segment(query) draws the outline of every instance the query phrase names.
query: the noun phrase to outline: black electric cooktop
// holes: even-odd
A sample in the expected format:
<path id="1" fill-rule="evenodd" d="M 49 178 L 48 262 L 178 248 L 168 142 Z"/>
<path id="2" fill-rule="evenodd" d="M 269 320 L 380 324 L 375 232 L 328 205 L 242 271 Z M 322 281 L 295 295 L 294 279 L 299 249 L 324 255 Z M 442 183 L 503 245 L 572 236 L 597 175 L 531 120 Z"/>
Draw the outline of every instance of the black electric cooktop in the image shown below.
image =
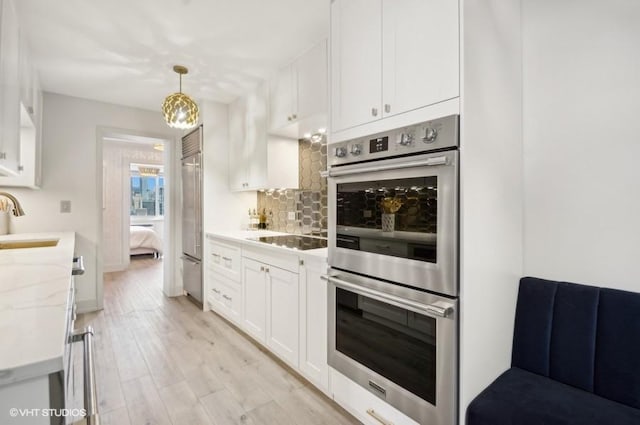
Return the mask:
<path id="1" fill-rule="evenodd" d="M 268 236 L 253 238 L 248 238 L 248 239 L 274 245 L 300 250 L 306 250 L 323 248 L 327 248 L 327 240 L 325 239 L 300 235 L 280 235 L 278 236 Z"/>

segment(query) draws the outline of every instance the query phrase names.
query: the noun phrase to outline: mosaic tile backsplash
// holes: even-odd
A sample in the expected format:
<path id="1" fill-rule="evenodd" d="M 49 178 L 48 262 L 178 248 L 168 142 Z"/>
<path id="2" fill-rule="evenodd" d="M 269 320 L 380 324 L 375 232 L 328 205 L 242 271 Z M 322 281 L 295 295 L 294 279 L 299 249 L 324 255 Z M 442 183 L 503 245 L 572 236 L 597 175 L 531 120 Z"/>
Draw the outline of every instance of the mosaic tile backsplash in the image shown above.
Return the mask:
<path id="1" fill-rule="evenodd" d="M 320 171 L 326 170 L 327 158 L 327 147 L 326 142 L 314 143 L 304 140 L 299 140 L 299 189 L 279 191 L 257 192 L 257 206 L 260 211 L 264 208 L 267 212 L 267 229 L 296 234 L 308 234 L 326 236 L 327 222 L 327 179 L 320 176 Z M 295 212 L 297 217 L 293 220 L 288 220 L 288 212 Z"/>

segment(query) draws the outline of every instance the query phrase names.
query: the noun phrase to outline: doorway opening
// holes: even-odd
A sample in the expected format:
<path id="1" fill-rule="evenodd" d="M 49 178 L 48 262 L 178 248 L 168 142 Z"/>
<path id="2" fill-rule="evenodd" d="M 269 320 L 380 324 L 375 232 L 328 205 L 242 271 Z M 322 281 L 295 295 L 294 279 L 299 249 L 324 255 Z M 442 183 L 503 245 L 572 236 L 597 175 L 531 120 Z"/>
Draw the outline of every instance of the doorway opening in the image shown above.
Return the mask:
<path id="1" fill-rule="evenodd" d="M 109 274 L 133 270 L 141 279 L 148 280 L 150 287 L 161 288 L 165 295 L 174 295 L 170 277 L 173 272 L 171 261 L 172 218 L 171 195 L 174 182 L 171 166 L 172 161 L 171 140 L 121 131 L 102 130 L 99 139 L 101 156 L 102 178 L 98 188 L 101 193 L 101 237 L 99 261 L 103 273 L 99 273 L 98 292 L 98 306 L 103 307 L 103 281 L 110 278 Z"/>

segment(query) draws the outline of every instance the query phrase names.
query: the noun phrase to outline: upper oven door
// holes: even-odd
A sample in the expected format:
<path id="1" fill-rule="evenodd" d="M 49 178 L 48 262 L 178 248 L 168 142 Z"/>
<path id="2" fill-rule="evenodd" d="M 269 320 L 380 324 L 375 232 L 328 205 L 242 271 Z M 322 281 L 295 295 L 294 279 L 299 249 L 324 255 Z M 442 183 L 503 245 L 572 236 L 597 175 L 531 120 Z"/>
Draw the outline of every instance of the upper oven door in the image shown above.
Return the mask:
<path id="1" fill-rule="evenodd" d="M 458 296 L 457 274 L 458 236 L 458 150 L 452 150 L 421 155 L 331 168 L 328 181 L 329 236 L 329 264 L 333 267 L 452 296 Z"/>

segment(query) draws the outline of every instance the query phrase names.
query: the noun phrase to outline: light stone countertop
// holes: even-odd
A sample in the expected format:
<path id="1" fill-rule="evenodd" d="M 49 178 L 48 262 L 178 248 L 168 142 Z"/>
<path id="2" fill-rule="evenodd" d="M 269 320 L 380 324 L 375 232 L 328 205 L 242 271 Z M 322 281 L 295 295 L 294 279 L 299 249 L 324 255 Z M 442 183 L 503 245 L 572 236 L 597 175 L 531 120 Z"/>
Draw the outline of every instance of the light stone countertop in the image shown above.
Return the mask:
<path id="1" fill-rule="evenodd" d="M 277 232 L 266 230 L 246 230 L 244 231 L 210 231 L 205 233 L 216 238 L 226 240 L 248 246 L 266 249 L 270 249 L 279 252 L 291 254 L 293 253 L 302 257 L 306 257 L 312 259 L 323 259 L 326 261 L 328 254 L 328 249 L 324 248 L 305 250 L 300 250 L 283 247 L 252 240 L 249 238 L 257 238 L 263 236 L 268 236 L 289 235 L 290 233 Z"/>
<path id="2" fill-rule="evenodd" d="M 64 233 L 31 233 L 13 234 L 0 236 L 0 242 L 26 240 L 59 239 L 57 246 L 13 249 L 0 249 L 0 364 L 0 386 L 62 370 L 65 344 L 67 302 L 70 288 L 72 264 L 75 245 L 75 235 L 72 231 Z"/>

